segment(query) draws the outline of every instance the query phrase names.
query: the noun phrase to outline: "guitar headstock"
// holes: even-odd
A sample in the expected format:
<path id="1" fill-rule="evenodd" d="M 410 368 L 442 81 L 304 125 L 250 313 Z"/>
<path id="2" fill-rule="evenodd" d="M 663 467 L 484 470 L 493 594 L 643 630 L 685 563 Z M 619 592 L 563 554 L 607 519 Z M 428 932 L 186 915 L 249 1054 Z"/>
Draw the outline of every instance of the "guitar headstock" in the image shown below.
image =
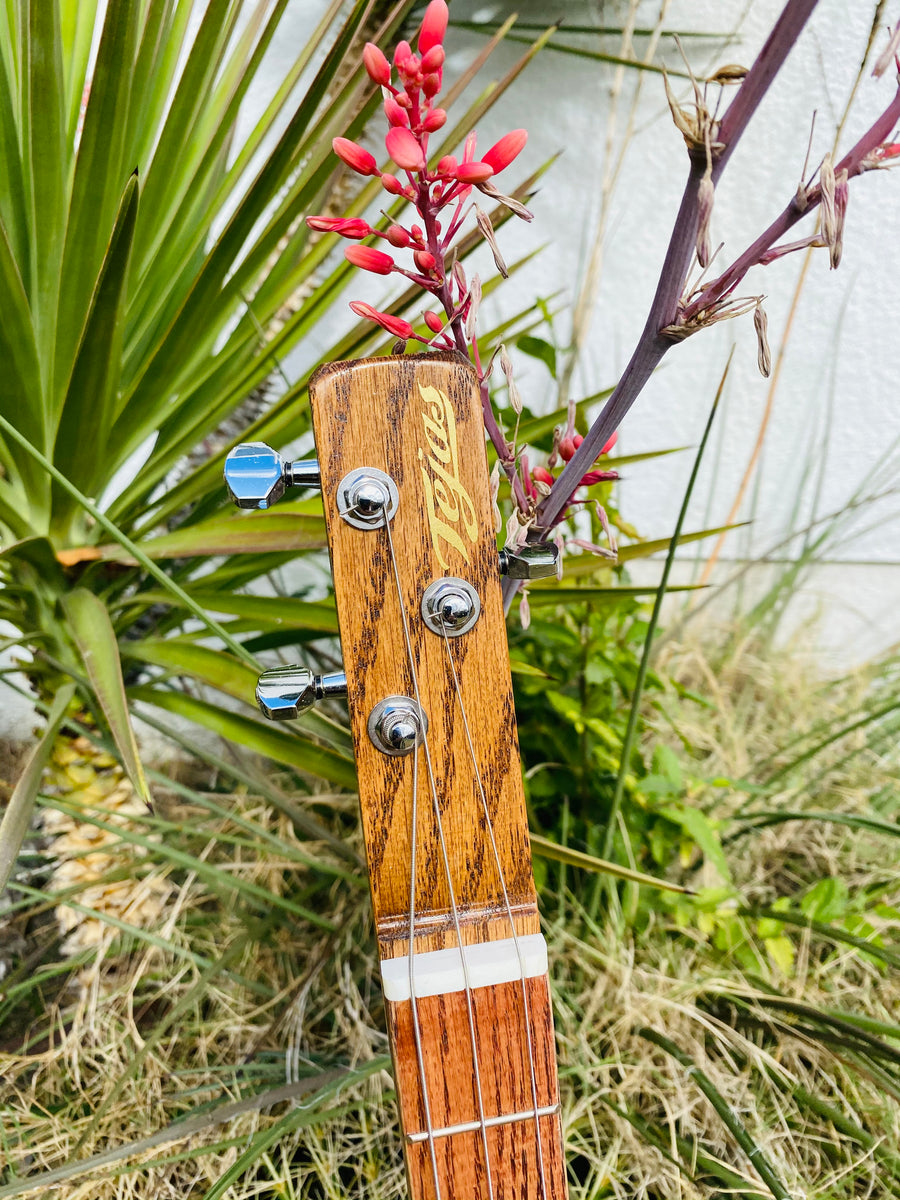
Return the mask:
<path id="1" fill-rule="evenodd" d="M 453 352 L 326 364 L 309 384 L 326 519 L 375 920 L 413 1197 L 497 1196 L 556 1200 L 564 1194 L 546 957 L 532 872 L 501 592 L 501 569 L 525 578 L 555 571 L 555 547 L 497 553 L 477 378 L 468 361 Z M 313 478 L 313 464 L 288 464 L 258 444 L 232 452 L 229 487 L 241 504 L 255 487 L 266 503 L 288 483 Z M 266 716 L 294 716 L 321 694 L 334 694 L 342 681 L 284 667 L 261 678 L 258 696 Z"/>

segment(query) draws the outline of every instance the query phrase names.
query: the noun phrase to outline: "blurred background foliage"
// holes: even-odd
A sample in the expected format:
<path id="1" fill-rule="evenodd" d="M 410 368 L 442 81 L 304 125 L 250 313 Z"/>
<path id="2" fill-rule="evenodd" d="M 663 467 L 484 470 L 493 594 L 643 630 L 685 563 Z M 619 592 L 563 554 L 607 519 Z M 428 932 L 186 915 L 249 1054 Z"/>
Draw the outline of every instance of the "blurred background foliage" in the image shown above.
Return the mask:
<path id="1" fill-rule="evenodd" d="M 264 725 L 248 703 L 259 664 L 283 659 L 333 667 L 339 658 L 318 497 L 287 501 L 270 513 L 235 513 L 220 481 L 223 456 L 239 440 L 309 444 L 307 375 L 286 376 L 284 358 L 346 301 L 351 268 L 302 223 L 305 213 L 361 214 L 376 202 L 374 186 L 355 192 L 329 152 L 332 136 L 362 137 L 377 100 L 359 64 L 365 39 L 387 47 L 416 26 L 414 3 L 330 3 L 275 85 L 261 119 L 238 141 L 238 120 L 284 24 L 290 0 L 22 1 L 0 9 L 0 536 L 0 611 L 16 661 L 4 686 L 26 692 L 45 721 L 36 745 L 8 750 L 0 844 L 0 1054 L 0 1198 L 44 1191 L 67 1197 L 396 1197 L 403 1184 L 345 716 L 336 708 L 287 729 Z M 594 486 L 621 541 L 618 563 L 570 556 L 563 582 L 530 587 L 528 628 L 513 614 L 509 630 L 528 797 L 553 970 L 572 1196 L 895 1196 L 900 1194 L 900 1065 L 896 754 L 899 666 L 890 654 L 859 673 L 825 682 L 778 642 L 783 603 L 835 524 L 818 529 L 754 608 L 713 634 L 695 594 L 660 624 L 660 596 L 628 579 L 630 561 L 670 552 L 671 540 L 645 542 L 617 509 L 615 485 Z M 635 30 L 636 5 L 613 6 L 603 32 L 562 33 L 508 20 L 482 27 L 483 50 L 452 88 L 447 151 L 540 53 L 587 54 L 601 71 L 649 71 L 664 26 Z M 517 317 L 484 334 L 544 363 L 565 402 L 592 285 L 587 278 L 576 302 L 574 345 L 558 344 L 551 300 L 526 298 Z M 318 350 L 321 361 L 390 351 L 366 322 Z M 540 455 L 565 409 L 521 415 L 520 438 Z M 514 68 L 496 75 L 491 52 L 506 39 L 522 46 Z M 382 307 L 411 316 L 412 291 Z M 578 403 L 581 429 L 601 394 Z M 600 540 L 598 521 L 585 517 L 581 535 Z"/>

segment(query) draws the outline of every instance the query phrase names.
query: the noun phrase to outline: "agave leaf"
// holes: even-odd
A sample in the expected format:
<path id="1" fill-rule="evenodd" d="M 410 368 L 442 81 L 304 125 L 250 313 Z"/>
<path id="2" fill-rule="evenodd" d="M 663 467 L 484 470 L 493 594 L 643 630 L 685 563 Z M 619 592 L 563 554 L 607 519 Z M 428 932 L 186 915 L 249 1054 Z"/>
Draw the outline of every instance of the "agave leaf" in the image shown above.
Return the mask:
<path id="1" fill-rule="evenodd" d="M 116 636 L 105 605 L 97 596 L 83 588 L 77 588 L 65 596 L 62 601 L 74 641 L 77 646 L 95 694 L 104 714 L 122 759 L 122 763 L 138 795 L 150 806 L 151 800 L 129 715 Z"/>
<path id="2" fill-rule="evenodd" d="M 194 141 L 194 127 L 210 100 L 210 94 L 241 5 L 232 0 L 210 0 L 191 45 L 154 151 L 152 160 L 145 174 L 144 192 L 149 219 L 143 223 L 135 247 L 135 264 L 143 273 L 152 250 L 151 234 L 163 223 L 171 205 L 177 201 L 199 151 Z"/>
<path id="3" fill-rule="evenodd" d="M 73 145 L 81 113 L 86 79 L 97 14 L 98 0 L 61 0 L 61 34 L 65 80 L 65 100 L 67 144 Z"/>
<path id="4" fill-rule="evenodd" d="M 75 693 L 75 684 L 64 684 L 56 694 L 48 717 L 45 731 L 31 753 L 13 791 L 0 823 L 0 894 L 5 889 L 20 849 L 30 827 L 36 797 L 40 787 L 43 770 L 47 762 L 69 705 Z"/>
<path id="5" fill-rule="evenodd" d="M 335 607 L 332 600 L 312 602 L 289 597 L 244 595 L 201 588 L 186 588 L 187 594 L 198 604 L 210 612 L 232 614 L 246 621 L 247 628 L 309 630 L 324 635 L 337 635 L 338 627 Z M 149 591 L 140 593 L 141 604 L 179 604 L 178 599 L 166 593 Z"/>
<path id="6" fill-rule="evenodd" d="M 274 510 L 221 516 L 142 542 L 142 550 L 152 559 L 256 553 L 263 551 L 294 551 L 323 548 L 326 544 L 324 517 L 296 510 L 299 506 L 283 505 Z M 129 561 L 129 556 L 120 546 L 102 547 L 103 556 L 112 560 Z"/>
<path id="7" fill-rule="evenodd" d="M 159 421 L 148 427 L 143 414 L 157 405 L 161 396 L 173 395 L 200 357 L 208 352 L 233 306 L 222 304 L 222 290 L 235 261 L 273 197 L 285 183 L 295 163 L 301 134 L 307 130 L 357 31 L 367 0 L 358 0 L 285 131 L 226 226 L 203 265 L 168 332 L 136 380 L 126 400 L 127 408 L 114 431 L 114 437 L 129 453 Z M 274 251 L 281 233 L 280 229 L 265 250 L 266 257 Z M 142 420 L 135 423 L 134 412 L 142 413 Z M 260 251 L 258 241 L 253 249 Z"/>
<path id="8" fill-rule="evenodd" d="M 39 445 L 44 444 L 43 391 L 36 339 L 27 296 L 5 229 L 0 224 L 0 362 L 0 414 L 15 421 L 29 439 Z M 34 468 L 21 462 L 18 471 L 25 482 L 35 479 Z"/>
<path id="9" fill-rule="evenodd" d="M 337 751 L 318 745 L 298 735 L 291 734 L 240 714 L 226 710 L 178 691 L 168 691 L 143 686 L 130 689 L 132 699 L 142 701 L 184 717 L 216 733 L 224 739 L 244 746 L 259 754 L 302 772 L 319 777 L 351 790 L 356 789 L 356 776 L 353 761 Z"/>
<path id="10" fill-rule="evenodd" d="M 69 157 L 65 143 L 65 119 L 60 15 L 57 3 L 46 0 L 24 0 L 27 11 L 27 51 L 23 65 L 23 99 L 22 103 L 23 143 L 26 148 L 26 187 L 32 208 L 30 239 L 34 249 L 31 286 L 27 286 L 35 321 L 46 404 L 49 398 L 48 384 L 52 371 L 59 277 L 65 222 L 65 191 Z"/>
<path id="11" fill-rule="evenodd" d="M 54 373 L 53 406 L 70 397 L 80 363 L 71 369 L 77 346 L 80 359 L 92 320 L 95 324 L 104 307 L 100 295 L 117 273 L 124 284 L 137 209 L 127 218 L 130 229 L 123 228 L 133 164 L 125 163 L 124 155 L 131 82 L 130 68 L 136 49 L 139 12 L 138 4 L 108 4 L 95 64 L 74 171 L 61 273 Z M 102 315 L 114 335 L 106 357 L 118 364 L 121 348 L 121 332 L 118 328 L 119 297 Z M 102 405 L 92 427 L 105 431 L 108 418 L 109 400 L 102 390 L 97 399 Z M 117 243 L 122 243 L 123 266 L 113 262 Z M 81 477 L 58 465 L 78 483 Z M 113 372 L 114 385 L 118 382 L 118 371 Z M 92 446 L 95 461 L 98 447 Z"/>
<path id="12" fill-rule="evenodd" d="M 12 256 L 21 274 L 26 280 L 30 279 L 30 265 L 31 259 L 28 235 L 29 222 L 14 101 L 15 91 L 4 54 L 0 54 L 0 160 L 3 164 L 3 169 L 0 173 L 0 221 L 7 230 Z"/>
<path id="13" fill-rule="evenodd" d="M 123 331 L 123 312 L 127 288 L 131 251 L 138 211 L 139 193 L 137 176 L 132 174 L 125 187 L 109 244 L 100 270 L 63 404 L 54 457 L 55 464 L 74 485 L 89 492 L 98 490 L 94 485 L 104 483 L 105 456 L 104 436 L 109 427 L 119 378 L 119 368 Z M 59 524 L 66 513 L 77 509 L 77 500 L 57 487 L 54 491 L 54 516 Z"/>

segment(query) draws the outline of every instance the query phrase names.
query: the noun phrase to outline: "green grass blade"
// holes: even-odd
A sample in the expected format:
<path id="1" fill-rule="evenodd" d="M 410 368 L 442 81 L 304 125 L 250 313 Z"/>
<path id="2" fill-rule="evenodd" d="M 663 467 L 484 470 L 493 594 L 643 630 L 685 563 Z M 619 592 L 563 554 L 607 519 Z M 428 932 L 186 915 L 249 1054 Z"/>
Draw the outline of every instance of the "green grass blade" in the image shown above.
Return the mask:
<path id="1" fill-rule="evenodd" d="M 532 832 L 529 836 L 533 853 L 544 858 L 580 868 L 595 873 L 608 875 L 659 890 L 683 894 L 693 894 L 689 889 L 662 879 L 633 870 L 557 843 Z"/>

